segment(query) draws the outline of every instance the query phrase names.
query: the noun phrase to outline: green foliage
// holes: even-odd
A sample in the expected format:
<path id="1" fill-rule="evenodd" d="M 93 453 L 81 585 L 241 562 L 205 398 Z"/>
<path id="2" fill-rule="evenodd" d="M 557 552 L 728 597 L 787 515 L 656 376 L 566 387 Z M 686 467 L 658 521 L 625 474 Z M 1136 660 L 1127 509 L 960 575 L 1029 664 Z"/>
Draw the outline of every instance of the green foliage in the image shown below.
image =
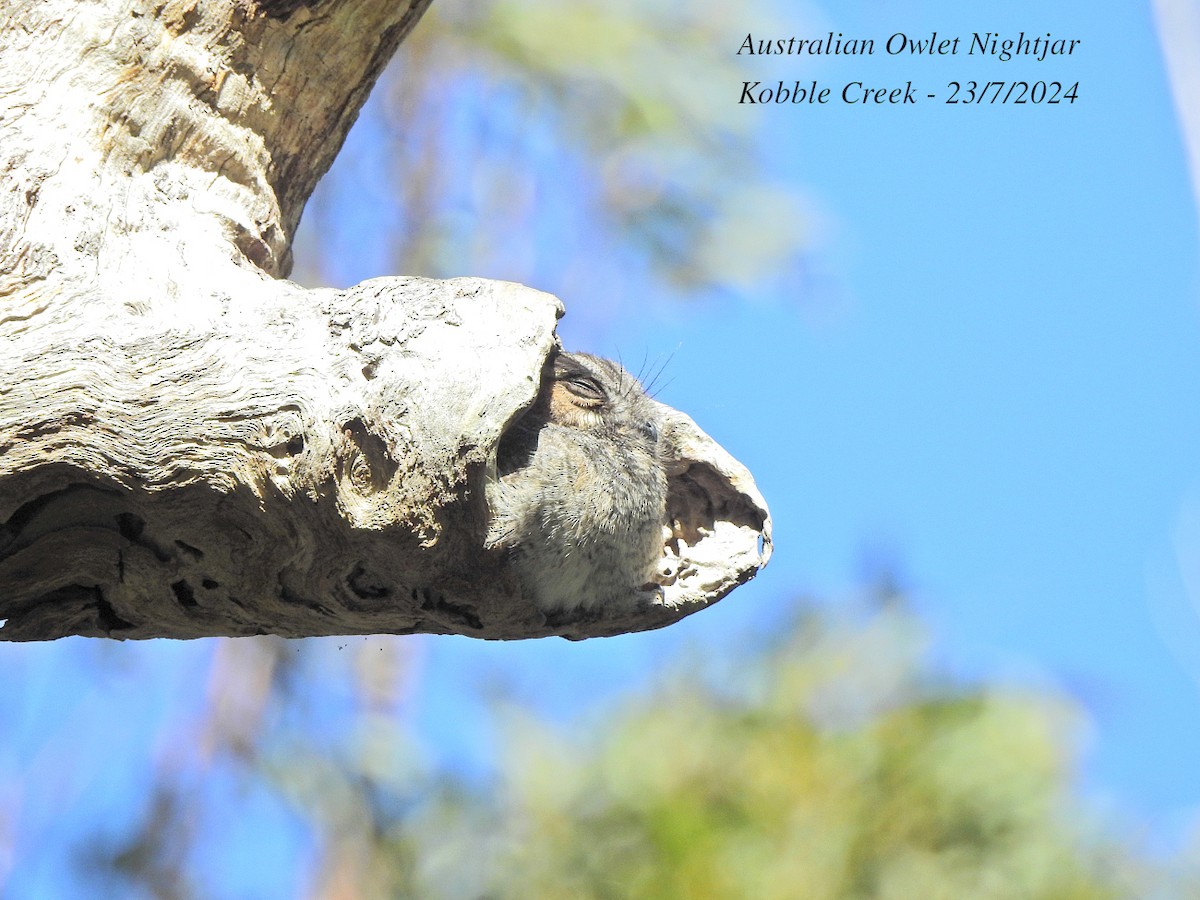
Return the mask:
<path id="1" fill-rule="evenodd" d="M 700 671 L 683 672 L 575 739 L 527 718 L 514 721 L 497 802 L 467 797 L 440 804 L 435 817 L 452 831 L 473 833 L 471 843 L 487 852 L 467 854 L 421 887 L 421 896 L 719 898 L 1085 898 L 1129 897 L 1136 867 L 1124 851 L 1086 843 L 1070 793 L 1070 738 L 1077 717 L 1065 703 L 1019 692 L 922 690 L 919 669 L 900 670 L 906 698 L 889 691 L 864 698 L 856 670 L 837 671 L 839 660 L 871 667 L 870 653 L 891 642 L 892 651 L 911 638 L 912 620 L 888 611 L 858 631 L 807 621 L 784 646 L 751 663 L 735 685 L 703 685 Z M 870 708 L 852 711 L 832 701 L 848 680 Z"/>

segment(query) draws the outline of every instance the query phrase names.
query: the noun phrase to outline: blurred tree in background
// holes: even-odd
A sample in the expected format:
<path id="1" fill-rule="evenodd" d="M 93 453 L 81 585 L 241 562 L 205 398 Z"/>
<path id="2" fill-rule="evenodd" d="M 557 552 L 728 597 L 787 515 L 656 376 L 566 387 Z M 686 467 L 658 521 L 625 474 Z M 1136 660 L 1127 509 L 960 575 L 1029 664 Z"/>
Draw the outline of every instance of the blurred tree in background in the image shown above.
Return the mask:
<path id="1" fill-rule="evenodd" d="M 741 294 L 799 273 L 809 229 L 801 198 L 792 187 L 766 173 L 758 111 L 731 103 L 743 75 L 729 42 L 749 13 L 764 26 L 770 22 L 762 2 L 731 6 L 718 0 L 583 3 L 557 0 L 490 0 L 434 3 L 372 96 L 356 141 L 350 140 L 337 167 L 309 203 L 296 256 L 300 281 L 339 281 L 349 277 L 337 261 L 362 253 L 364 240 L 387 248 L 374 264 L 382 271 L 445 277 L 470 273 L 525 281 L 617 313 L 621 294 Z"/>
<path id="2" fill-rule="evenodd" d="M 1072 711 L 1056 700 L 985 690 L 961 692 L 933 687 L 911 651 L 917 631 L 912 620 L 893 608 L 856 627 L 808 618 L 774 650 L 740 663 L 731 681 L 703 686 L 700 671 L 685 672 L 622 709 L 608 722 L 573 742 L 531 722 L 514 731 L 499 797 L 475 835 L 491 844 L 490 872 L 463 891 L 449 879 L 462 865 L 437 874 L 417 892 L 427 896 L 729 898 L 1083 898 L 1143 895 L 1136 866 L 1119 849 L 1087 843 L 1069 795 Z"/>
<path id="3" fill-rule="evenodd" d="M 316 860 L 309 896 L 333 898 L 896 898 L 1170 898 L 1200 896 L 1200 878 L 1149 860 L 1109 838 L 1071 792 L 1079 715 L 1062 699 L 1011 690 L 942 684 L 924 661 L 922 629 L 894 598 L 879 610 L 850 619 L 805 614 L 774 645 L 719 661 L 682 663 L 636 698 L 624 700 L 595 723 L 552 726 L 514 708 L 505 713 L 507 739 L 495 781 L 467 788 L 448 773 L 428 772 L 373 694 L 364 661 L 389 668 L 383 644 L 353 654 L 364 689 L 355 708 L 322 732 L 303 721 L 284 666 L 277 670 L 265 705 L 290 727 L 245 732 L 229 727 L 211 748 L 216 766 L 233 766 L 239 780 L 277 794 L 312 828 Z M 141 833 L 114 854 L 121 870 L 156 896 L 235 896 L 167 836 L 203 843 L 214 840 L 183 789 L 161 792 Z"/>

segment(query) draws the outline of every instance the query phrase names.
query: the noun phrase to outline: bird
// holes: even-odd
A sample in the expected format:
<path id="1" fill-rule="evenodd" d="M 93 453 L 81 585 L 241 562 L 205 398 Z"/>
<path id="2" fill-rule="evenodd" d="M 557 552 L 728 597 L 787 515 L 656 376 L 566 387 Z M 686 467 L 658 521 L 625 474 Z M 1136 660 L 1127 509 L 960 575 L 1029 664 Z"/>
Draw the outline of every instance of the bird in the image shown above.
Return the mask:
<path id="1" fill-rule="evenodd" d="M 662 553 L 668 489 L 662 447 L 663 407 L 647 395 L 640 383 L 618 362 L 584 353 L 555 352 L 547 367 L 547 375 L 535 402 L 500 440 L 495 469 L 484 489 L 490 516 L 484 547 L 502 551 L 518 576 L 523 592 L 544 612 L 569 614 L 622 603 L 639 591 L 656 592 L 653 575 Z"/>

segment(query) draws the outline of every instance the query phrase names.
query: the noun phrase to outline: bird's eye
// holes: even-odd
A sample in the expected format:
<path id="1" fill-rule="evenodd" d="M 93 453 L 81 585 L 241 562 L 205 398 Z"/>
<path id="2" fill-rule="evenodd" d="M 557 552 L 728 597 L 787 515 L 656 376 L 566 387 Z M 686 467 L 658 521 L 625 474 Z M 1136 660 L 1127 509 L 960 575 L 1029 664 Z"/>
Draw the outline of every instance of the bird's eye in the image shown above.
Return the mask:
<path id="1" fill-rule="evenodd" d="M 577 409 L 596 411 L 608 402 L 609 396 L 599 375 L 572 354 L 563 353 L 556 357 L 554 363 L 554 389 L 561 399 Z"/>
<path id="2" fill-rule="evenodd" d="M 570 394 L 584 405 L 591 406 L 598 406 L 605 402 L 606 396 L 603 390 L 595 379 L 584 375 L 572 375 L 561 382 Z"/>

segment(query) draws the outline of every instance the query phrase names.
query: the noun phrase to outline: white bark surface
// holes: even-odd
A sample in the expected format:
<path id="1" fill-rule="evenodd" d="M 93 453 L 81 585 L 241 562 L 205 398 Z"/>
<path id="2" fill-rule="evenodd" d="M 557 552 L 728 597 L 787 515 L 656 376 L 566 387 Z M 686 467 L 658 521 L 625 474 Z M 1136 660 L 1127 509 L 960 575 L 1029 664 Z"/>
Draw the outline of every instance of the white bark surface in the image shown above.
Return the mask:
<path id="1" fill-rule="evenodd" d="M 662 626 L 715 601 L 764 565 L 770 553 L 770 518 L 749 474 L 680 413 L 671 412 L 671 519 L 664 537 L 661 599 L 636 599 L 573 621 L 550 621 L 527 602 L 502 557 L 484 552 L 483 480 L 501 433 L 535 397 L 561 308 L 555 297 L 517 285 L 480 279 L 379 278 L 344 291 L 306 290 L 286 281 L 291 237 L 311 188 L 330 163 L 371 84 L 425 4 L 385 0 L 154 2 L 148 0 L 0 0 L 0 611 L 0 640 L 40 640 L 75 634 L 121 638 L 434 632 L 493 638 L 602 635 Z"/>

